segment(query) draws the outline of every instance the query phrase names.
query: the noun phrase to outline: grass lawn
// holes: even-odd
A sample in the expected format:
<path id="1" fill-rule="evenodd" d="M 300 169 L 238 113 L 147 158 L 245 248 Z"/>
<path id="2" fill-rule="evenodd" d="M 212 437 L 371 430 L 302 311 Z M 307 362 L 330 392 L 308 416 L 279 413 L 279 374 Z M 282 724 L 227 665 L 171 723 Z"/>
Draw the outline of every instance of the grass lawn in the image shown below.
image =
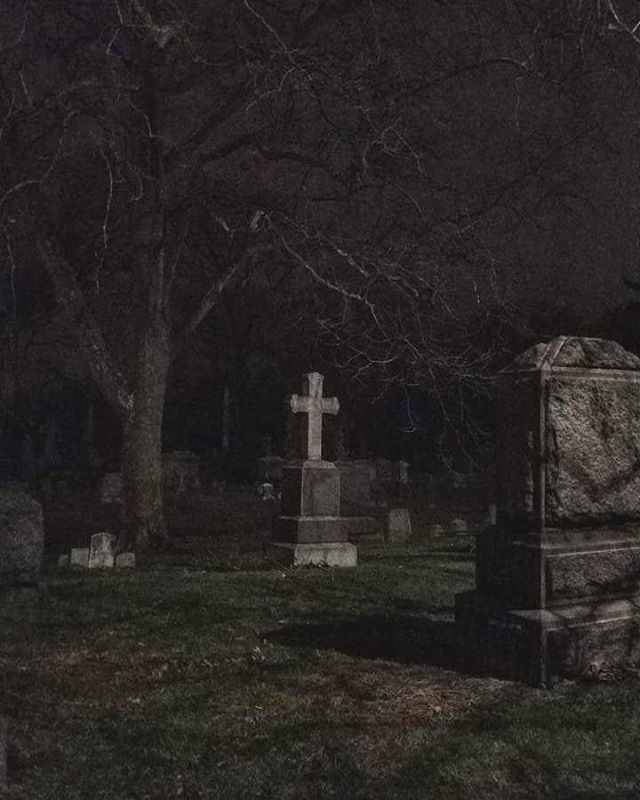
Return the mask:
<path id="1" fill-rule="evenodd" d="M 434 799 L 441 798 L 565 798 L 569 800 L 615 800 L 640 797 L 640 681 L 631 676 L 611 683 L 577 684 L 565 682 L 548 692 L 512 683 L 462 675 L 452 665 L 452 609 L 454 593 L 472 585 L 473 559 L 465 550 L 416 547 L 364 560 L 356 570 L 205 571 L 177 566 L 142 569 L 132 574 L 90 575 L 50 568 L 44 581 L 49 591 L 42 597 L 30 594 L 0 602 L 0 713 L 8 715 L 26 752 L 16 759 L 8 800 L 124 800 L 130 798 L 275 798 Z"/>

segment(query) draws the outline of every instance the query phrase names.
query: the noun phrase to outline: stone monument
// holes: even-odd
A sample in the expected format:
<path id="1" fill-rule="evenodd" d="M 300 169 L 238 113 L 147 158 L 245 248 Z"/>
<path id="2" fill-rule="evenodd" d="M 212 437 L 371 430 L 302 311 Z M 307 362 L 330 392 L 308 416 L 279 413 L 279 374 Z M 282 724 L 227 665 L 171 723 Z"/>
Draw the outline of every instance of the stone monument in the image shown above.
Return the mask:
<path id="1" fill-rule="evenodd" d="M 307 417 L 304 458 L 291 461 L 283 465 L 281 488 L 281 508 L 268 553 L 282 563 L 294 566 L 302 565 L 355 566 L 357 562 L 357 548 L 348 541 L 340 519 L 340 476 L 335 464 L 322 459 L 322 420 L 324 414 L 338 414 L 339 404 L 337 398 L 323 398 L 323 376 L 315 372 L 305 375 L 302 395 L 292 395 L 288 400 L 289 409 L 294 414 L 305 413 Z"/>
<path id="2" fill-rule="evenodd" d="M 374 551 L 383 548 L 385 540 L 380 516 L 385 512 L 384 503 L 376 502 L 372 494 L 372 482 L 370 462 L 365 460 L 349 460 L 344 457 L 336 462 L 340 477 L 340 514 L 343 528 L 346 532 L 348 540 L 357 545 L 360 550 Z"/>
<path id="3" fill-rule="evenodd" d="M 456 596 L 456 616 L 462 657 L 486 674 L 525 680 L 535 685 L 546 685 L 557 676 L 575 677 L 591 675 L 611 666 L 640 662 L 640 359 L 613 342 L 584 338 L 562 337 L 529 349 L 498 377 L 497 481 L 498 497 L 496 524 L 477 539 L 476 590 Z"/>

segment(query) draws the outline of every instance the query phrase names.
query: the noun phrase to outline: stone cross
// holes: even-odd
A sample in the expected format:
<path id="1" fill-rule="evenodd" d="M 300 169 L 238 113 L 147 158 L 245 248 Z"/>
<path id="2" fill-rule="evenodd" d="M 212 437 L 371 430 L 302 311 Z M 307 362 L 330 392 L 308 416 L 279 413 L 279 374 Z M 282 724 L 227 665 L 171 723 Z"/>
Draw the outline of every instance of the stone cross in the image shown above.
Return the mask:
<path id="1" fill-rule="evenodd" d="M 337 398 L 323 398 L 323 375 L 313 372 L 306 374 L 302 389 L 309 393 L 305 395 L 292 395 L 289 402 L 292 413 L 308 413 L 307 460 L 322 460 L 322 418 L 325 413 L 336 415 L 339 411 L 339 402 Z"/>

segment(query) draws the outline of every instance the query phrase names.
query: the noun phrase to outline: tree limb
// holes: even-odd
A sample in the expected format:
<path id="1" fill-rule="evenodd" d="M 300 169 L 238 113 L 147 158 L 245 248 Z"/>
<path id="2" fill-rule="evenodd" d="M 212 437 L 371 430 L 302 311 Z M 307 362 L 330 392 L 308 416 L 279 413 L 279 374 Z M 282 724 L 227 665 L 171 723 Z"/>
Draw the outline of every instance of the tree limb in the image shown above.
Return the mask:
<path id="1" fill-rule="evenodd" d="M 215 306 L 223 293 L 235 277 L 239 275 L 247 266 L 254 264 L 260 254 L 271 250 L 271 245 L 256 245 L 246 249 L 242 255 L 227 271 L 221 279 L 214 281 L 202 298 L 199 304 L 176 339 L 176 351 L 180 349 L 186 341 L 196 330 Z"/>
<path id="2" fill-rule="evenodd" d="M 128 417 L 133 407 L 133 394 L 125 378 L 112 359 L 99 327 L 82 291 L 76 276 L 67 260 L 45 235 L 39 234 L 36 241 L 36 246 L 45 268 L 53 284 L 57 300 L 69 324 L 75 329 L 77 337 L 85 354 L 92 377 L 102 392 L 124 420 Z"/>

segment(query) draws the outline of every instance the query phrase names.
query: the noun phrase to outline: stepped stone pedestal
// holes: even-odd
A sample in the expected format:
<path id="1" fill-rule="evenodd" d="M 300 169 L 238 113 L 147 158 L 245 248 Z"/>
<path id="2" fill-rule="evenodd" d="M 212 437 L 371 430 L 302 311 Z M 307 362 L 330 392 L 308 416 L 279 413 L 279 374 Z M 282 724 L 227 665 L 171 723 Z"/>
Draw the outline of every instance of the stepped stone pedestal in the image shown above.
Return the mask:
<path id="1" fill-rule="evenodd" d="M 498 491 L 497 522 L 477 543 L 476 590 L 456 597 L 456 616 L 462 660 L 483 673 L 546 685 L 557 676 L 572 677 L 592 675 L 613 666 L 636 665 L 640 658 L 640 360 L 614 343 L 600 340 L 564 337 L 530 349 L 499 376 L 497 445 Z"/>
<path id="2" fill-rule="evenodd" d="M 272 541 L 267 546 L 267 554 L 281 564 L 290 566 L 319 565 L 351 567 L 357 565 L 357 548 L 347 541 L 347 533 L 340 519 L 340 475 L 335 463 L 322 460 L 322 413 L 338 413 L 339 407 L 337 398 L 322 398 L 322 376 L 314 372 L 306 376 L 305 386 L 309 393 L 300 397 L 294 394 L 289 401 L 292 413 L 304 412 L 310 415 L 306 445 L 307 459 L 286 463 L 282 468 L 281 497 L 281 514 L 277 520 Z"/>

